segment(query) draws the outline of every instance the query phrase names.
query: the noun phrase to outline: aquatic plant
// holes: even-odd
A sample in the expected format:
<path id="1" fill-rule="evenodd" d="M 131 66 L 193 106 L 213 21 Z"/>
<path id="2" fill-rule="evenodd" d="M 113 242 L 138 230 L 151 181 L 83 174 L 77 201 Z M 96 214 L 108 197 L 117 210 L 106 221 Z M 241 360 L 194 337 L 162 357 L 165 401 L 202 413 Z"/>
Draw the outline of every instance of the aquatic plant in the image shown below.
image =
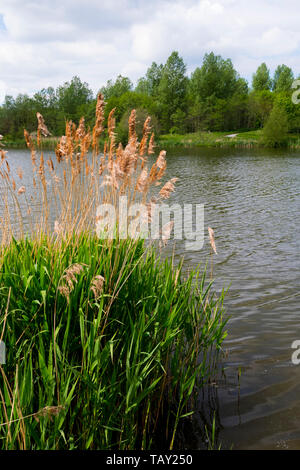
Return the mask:
<path id="1" fill-rule="evenodd" d="M 135 130 L 135 111 L 130 114 L 128 145 L 124 148 L 116 143 L 114 110 L 109 114 L 108 129 L 104 131 L 104 97 L 98 95 L 95 126 L 92 130 L 86 129 L 82 118 L 78 126 L 71 122 L 66 122 L 66 132 L 57 145 L 56 160 L 49 158 L 45 163 L 43 152 L 43 136 L 48 134 L 46 125 L 39 114 L 39 150 L 25 130 L 24 135 L 31 153 L 32 167 L 32 187 L 24 182 L 21 168 L 16 176 L 11 173 L 6 151 L 1 150 L 2 206 L 0 264 L 0 335 L 7 347 L 6 364 L 0 366 L 0 449 L 126 449 L 173 448 L 176 444 L 176 434 L 180 421 L 192 413 L 190 398 L 211 374 L 225 335 L 225 320 L 223 316 L 223 293 L 217 298 L 212 291 L 212 284 L 205 281 L 205 274 L 198 269 L 185 276 L 182 269 L 182 262 L 176 267 L 172 259 L 162 261 L 151 246 L 146 246 L 142 238 L 99 238 L 95 232 L 95 210 L 103 202 L 118 203 L 118 196 L 126 194 L 131 204 L 140 200 L 148 204 L 150 218 L 152 205 L 170 196 L 174 188 L 174 177 L 159 188 L 166 170 L 166 155 L 163 150 L 149 169 L 147 155 L 153 154 L 154 143 L 149 120 L 145 122 L 143 137 L 139 144 Z M 99 138 L 105 131 L 107 138 L 103 151 L 99 150 Z M 164 228 L 163 241 L 167 240 L 171 230 L 170 226 Z"/>

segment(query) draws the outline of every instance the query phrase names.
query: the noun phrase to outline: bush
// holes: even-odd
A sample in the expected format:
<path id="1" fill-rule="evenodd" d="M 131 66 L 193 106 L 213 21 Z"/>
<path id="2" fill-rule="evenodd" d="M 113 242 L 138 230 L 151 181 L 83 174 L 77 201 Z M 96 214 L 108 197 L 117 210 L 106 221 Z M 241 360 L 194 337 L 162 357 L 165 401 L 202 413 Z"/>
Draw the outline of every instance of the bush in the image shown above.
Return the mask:
<path id="1" fill-rule="evenodd" d="M 275 104 L 265 125 L 263 129 L 262 138 L 263 143 L 267 146 L 271 147 L 275 147 L 282 146 L 287 144 L 288 126 L 288 117 L 286 111 L 277 104 Z"/>

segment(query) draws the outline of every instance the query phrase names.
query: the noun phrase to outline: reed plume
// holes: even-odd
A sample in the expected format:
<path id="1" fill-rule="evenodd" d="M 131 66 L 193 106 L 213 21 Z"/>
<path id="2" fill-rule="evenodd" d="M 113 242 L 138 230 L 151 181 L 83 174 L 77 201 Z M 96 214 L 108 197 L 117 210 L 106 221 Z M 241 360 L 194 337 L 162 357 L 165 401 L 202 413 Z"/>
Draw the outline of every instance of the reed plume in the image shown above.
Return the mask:
<path id="1" fill-rule="evenodd" d="M 174 184 L 175 184 L 178 179 L 179 178 L 172 178 L 163 186 L 159 192 L 159 194 L 160 198 L 164 199 L 168 199 L 170 196 L 173 191 L 174 193 L 175 188 Z"/>
<path id="2" fill-rule="evenodd" d="M 78 263 L 75 263 L 66 270 L 64 275 L 62 276 L 62 280 L 63 284 L 58 286 L 58 290 L 67 300 L 69 302 L 70 295 L 71 293 L 74 289 L 75 285 L 78 281 L 75 275 L 79 275 L 82 271 L 83 269 L 83 265 Z"/>
<path id="3" fill-rule="evenodd" d="M 26 192 L 30 194 L 29 200 L 25 198 L 20 208 L 14 198 L 17 212 L 20 216 L 19 225 L 23 234 L 24 219 L 30 227 L 30 231 L 38 236 L 45 233 L 52 234 L 57 242 L 65 238 L 56 236 L 63 232 L 54 221 L 58 221 L 63 230 L 64 236 L 95 231 L 95 213 L 98 206 L 104 203 L 109 203 L 117 207 L 119 195 L 127 195 L 129 206 L 139 201 L 148 204 L 149 198 L 153 198 L 147 207 L 148 219 L 151 219 L 155 205 L 168 198 L 175 189 L 174 184 L 177 179 L 172 177 L 155 196 L 155 187 L 161 183 L 167 169 L 166 152 L 162 150 L 149 171 L 148 166 L 148 156 L 154 153 L 154 133 L 151 134 L 151 118 L 147 117 L 143 126 L 143 135 L 139 144 L 136 128 L 136 111 L 132 109 L 128 122 L 128 141 L 125 147 L 117 142 L 115 108 L 110 111 L 107 123 L 107 139 L 104 144 L 103 153 L 99 153 L 99 139 L 104 130 L 104 96 L 100 93 L 97 97 L 95 116 L 95 124 L 91 133 L 86 129 L 84 117 L 80 119 L 78 126 L 70 120 L 66 122 L 65 134 L 59 140 L 55 150 L 56 162 L 49 156 L 45 162 L 43 152 L 38 153 L 31 135 L 24 129 L 24 136 L 27 146 L 31 150 L 32 170 L 32 184 L 28 186 L 28 182 L 18 189 L 14 178 L 9 177 L 11 172 L 6 153 L 1 149 L 2 177 L 6 183 L 7 198 L 10 191 L 16 189 L 16 193 L 20 195 Z M 12 207 L 4 213 L 5 223 L 0 227 L 3 240 L 16 236 L 9 212 Z M 41 113 L 37 113 L 39 134 L 44 136 L 50 134 Z M 41 214 L 30 208 L 30 201 L 41 201 Z M 19 179 L 23 178 L 22 168 L 17 170 Z M 92 159 L 88 156 L 92 149 Z M 23 208 L 23 203 L 28 206 Z"/>
<path id="4" fill-rule="evenodd" d="M 217 253 L 215 242 L 214 230 L 210 227 L 208 227 L 209 237 L 211 248 L 216 255 Z"/>
<path id="5" fill-rule="evenodd" d="M 104 281 L 104 277 L 100 275 L 98 275 L 94 277 L 91 284 L 91 291 L 93 292 L 96 299 L 101 295 L 103 291 Z"/>

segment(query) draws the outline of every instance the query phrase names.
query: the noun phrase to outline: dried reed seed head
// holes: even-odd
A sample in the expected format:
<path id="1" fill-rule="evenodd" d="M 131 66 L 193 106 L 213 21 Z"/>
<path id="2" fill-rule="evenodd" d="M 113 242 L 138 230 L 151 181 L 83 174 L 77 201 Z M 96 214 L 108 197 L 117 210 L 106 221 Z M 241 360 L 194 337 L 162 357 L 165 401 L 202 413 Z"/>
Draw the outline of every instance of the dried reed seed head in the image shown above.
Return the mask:
<path id="1" fill-rule="evenodd" d="M 111 174 L 114 178 L 119 179 L 123 179 L 124 177 L 124 172 L 121 168 L 120 163 L 122 162 L 116 161 L 115 161 L 111 163 L 111 166 L 109 161 L 109 166 Z"/>
<path id="2" fill-rule="evenodd" d="M 21 186 L 18 190 L 18 194 L 20 194 L 20 195 L 26 192 L 26 190 L 25 186 Z"/>
<path id="3" fill-rule="evenodd" d="M 108 118 L 108 134 L 110 138 L 111 138 L 114 132 L 115 128 L 115 123 L 116 123 L 114 115 L 116 108 L 113 108 L 110 112 Z"/>
<path id="4" fill-rule="evenodd" d="M 116 153 L 117 159 L 118 159 L 122 158 L 123 154 L 123 147 L 121 141 L 118 145 Z"/>
<path id="5" fill-rule="evenodd" d="M 91 142 L 92 138 L 90 132 L 88 131 L 85 135 L 83 139 L 82 138 L 81 147 L 81 156 L 82 156 L 88 152 Z"/>
<path id="6" fill-rule="evenodd" d="M 142 171 L 138 178 L 136 188 L 139 192 L 144 193 L 146 192 L 148 185 L 148 170 L 146 166 Z"/>
<path id="7" fill-rule="evenodd" d="M 107 146 L 108 148 L 107 143 L 107 142 L 105 139 L 103 153 L 103 157 L 104 161 L 106 160 L 107 152 Z"/>
<path id="8" fill-rule="evenodd" d="M 101 295 L 103 291 L 104 281 L 105 281 L 104 277 L 100 275 L 96 275 L 92 280 L 91 285 L 91 289 L 94 294 L 95 298 L 97 298 Z"/>
<path id="9" fill-rule="evenodd" d="M 101 176 L 103 174 L 104 170 L 104 169 L 101 163 L 100 163 L 98 171 L 98 175 Z"/>
<path id="10" fill-rule="evenodd" d="M 85 121 L 84 117 L 81 117 L 78 127 L 75 133 L 75 140 L 82 140 L 84 138 L 85 134 Z"/>
<path id="11" fill-rule="evenodd" d="M 69 297 L 74 288 L 74 283 L 78 283 L 76 276 L 74 275 L 78 275 L 82 272 L 83 268 L 83 264 L 75 263 L 66 270 L 65 273 L 62 278 L 64 284 L 60 286 L 58 286 L 58 290 L 67 300 L 69 303 Z"/>
<path id="12" fill-rule="evenodd" d="M 128 122 L 129 134 L 129 141 L 133 139 L 134 140 L 136 140 L 136 111 L 137 110 L 133 109 L 130 114 Z"/>
<path id="13" fill-rule="evenodd" d="M 63 158 L 64 157 L 65 157 L 68 151 L 67 138 L 65 135 L 61 137 L 59 142 L 57 145 L 55 152 L 58 163 L 60 163 Z"/>
<path id="14" fill-rule="evenodd" d="M 149 182 L 150 184 L 154 182 L 156 180 L 158 172 L 157 168 L 156 163 L 154 163 L 151 168 L 149 175 Z"/>
<path id="15" fill-rule="evenodd" d="M 211 247 L 214 253 L 217 254 L 217 252 L 215 242 L 214 230 L 210 227 L 208 227 L 209 238 Z"/>
<path id="16" fill-rule="evenodd" d="M 66 124 L 65 133 L 68 140 L 68 143 L 73 141 L 71 140 L 75 138 L 76 128 L 75 122 L 74 124 L 72 120 L 68 120 L 70 121 L 66 121 Z"/>
<path id="17" fill-rule="evenodd" d="M 57 233 L 58 235 L 63 232 L 63 228 L 61 224 L 56 220 L 54 223 L 54 233 Z"/>
<path id="18" fill-rule="evenodd" d="M 175 184 L 178 179 L 179 178 L 173 178 L 167 182 L 162 188 L 159 193 L 159 195 L 162 199 L 166 199 L 170 197 L 171 192 L 174 192 L 175 188 L 174 184 Z"/>
<path id="19" fill-rule="evenodd" d="M 32 150 L 34 147 L 32 139 L 30 135 L 26 129 L 24 129 L 24 137 L 28 148 L 30 148 Z"/>
<path id="20" fill-rule="evenodd" d="M 151 131 L 151 127 L 150 125 L 151 121 L 151 117 L 149 115 L 144 122 L 143 131 L 143 136 L 140 145 L 139 154 L 142 156 L 146 153 L 147 145 L 148 138 Z"/>
<path id="21" fill-rule="evenodd" d="M 7 151 L 1 150 L 0 151 L 1 159 L 1 163 L 6 159 Z"/>
<path id="22" fill-rule="evenodd" d="M 166 157 L 166 151 L 164 150 L 162 150 L 159 155 L 156 162 L 157 167 L 162 170 L 165 170 L 167 165 L 165 157 Z"/>
<path id="23" fill-rule="evenodd" d="M 149 134 L 151 131 L 151 124 L 150 126 L 151 121 L 151 117 L 149 116 L 148 115 L 144 123 L 143 128 L 143 135 L 149 135 Z"/>
<path id="24" fill-rule="evenodd" d="M 94 128 L 96 134 L 97 134 L 98 137 L 100 133 L 103 132 L 104 112 L 104 108 L 105 104 L 104 101 L 104 97 L 100 92 L 97 96 L 96 111 L 96 120 Z"/>
<path id="25" fill-rule="evenodd" d="M 117 163 L 119 167 L 120 177 L 125 177 L 129 176 L 133 173 L 137 157 L 136 152 L 135 154 L 136 146 L 135 144 L 134 146 L 132 142 L 127 144 L 127 145 L 120 155 L 120 156 L 117 161 Z"/>
<path id="26" fill-rule="evenodd" d="M 44 119 L 42 115 L 38 112 L 36 114 L 38 122 L 38 131 L 45 137 L 52 135 L 49 131 L 44 121 Z"/>
<path id="27" fill-rule="evenodd" d="M 45 171 L 44 164 L 44 160 L 43 153 L 42 151 L 40 158 L 40 164 L 38 172 L 43 178 L 44 176 Z"/>
<path id="28" fill-rule="evenodd" d="M 98 153 L 98 142 L 97 140 L 102 133 L 104 129 L 103 125 L 104 119 L 104 97 L 100 92 L 97 96 L 96 111 L 95 124 L 93 128 L 92 135 L 92 146 L 95 152 Z"/>
<path id="29" fill-rule="evenodd" d="M 154 137 L 155 139 L 154 133 L 152 133 L 149 141 L 148 150 L 148 155 L 154 154 L 155 153 L 154 148 L 155 150 L 155 146 Z"/>
<path id="30" fill-rule="evenodd" d="M 57 406 L 47 406 L 41 409 L 36 413 L 33 415 L 36 421 L 39 422 L 39 418 L 42 417 L 48 417 L 52 421 L 53 416 L 58 416 L 60 412 L 64 409 L 64 406 L 63 405 L 59 405 Z"/>

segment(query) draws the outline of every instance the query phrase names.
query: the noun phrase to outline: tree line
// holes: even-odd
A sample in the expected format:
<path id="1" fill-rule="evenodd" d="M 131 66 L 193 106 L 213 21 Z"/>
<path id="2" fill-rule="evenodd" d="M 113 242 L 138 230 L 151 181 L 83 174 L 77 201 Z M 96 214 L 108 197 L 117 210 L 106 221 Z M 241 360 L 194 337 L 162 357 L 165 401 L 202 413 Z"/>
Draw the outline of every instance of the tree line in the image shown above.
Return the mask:
<path id="1" fill-rule="evenodd" d="M 106 101 L 106 118 L 112 109 L 116 108 L 115 114 L 118 124 L 117 131 L 120 139 L 126 139 L 128 114 L 132 108 L 136 109 L 140 128 L 145 117 L 150 114 L 157 134 L 175 133 L 180 134 L 201 131 L 216 131 L 251 130 L 262 128 L 267 125 L 278 130 L 278 120 L 285 131 L 300 132 L 300 107 L 292 102 L 292 85 L 295 78 L 292 69 L 285 65 L 279 65 L 272 78 L 266 63 L 262 63 L 253 75 L 251 85 L 235 71 L 232 61 L 211 53 L 205 54 L 202 65 L 198 67 L 188 77 L 186 63 L 175 50 L 168 58 L 165 64 L 152 63 L 144 77 L 140 78 L 135 87 L 130 78 L 120 75 L 114 80 L 110 80 L 100 90 Z M 71 80 L 56 88 L 50 87 L 42 89 L 31 97 L 26 94 L 20 94 L 15 98 L 7 95 L 0 109 L 0 133 L 13 139 L 22 138 L 24 128 L 31 132 L 36 129 L 36 111 L 42 113 L 49 129 L 54 136 L 64 134 L 65 121 L 71 119 L 77 124 L 81 116 L 85 116 L 86 124 L 92 127 L 94 123 L 95 96 L 88 83 L 82 81 L 76 76 Z"/>

